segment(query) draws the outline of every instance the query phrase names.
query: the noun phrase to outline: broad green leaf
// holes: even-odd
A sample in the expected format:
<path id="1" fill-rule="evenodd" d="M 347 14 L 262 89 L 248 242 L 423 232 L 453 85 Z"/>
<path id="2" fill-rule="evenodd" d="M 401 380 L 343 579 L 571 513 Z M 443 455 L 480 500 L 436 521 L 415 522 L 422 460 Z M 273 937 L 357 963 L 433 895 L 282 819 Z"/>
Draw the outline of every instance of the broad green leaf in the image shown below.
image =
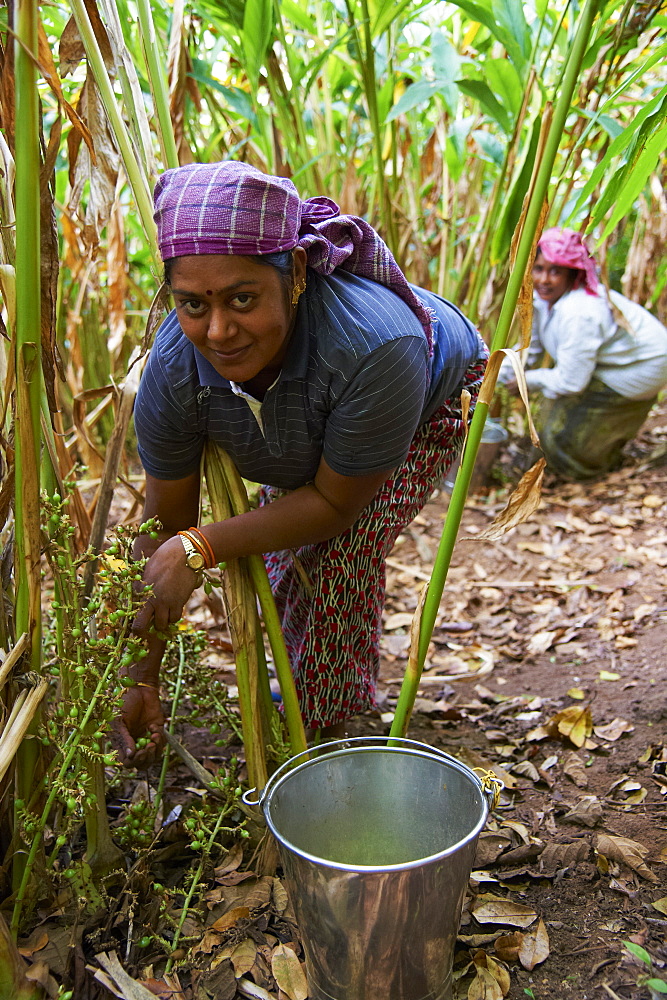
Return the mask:
<path id="1" fill-rule="evenodd" d="M 504 147 L 497 135 L 483 130 L 477 129 L 472 132 L 472 136 L 484 155 L 484 157 L 500 168 L 504 159 Z"/>
<path id="2" fill-rule="evenodd" d="M 602 233 L 601 239 L 605 239 L 621 219 L 630 212 L 632 206 L 645 186 L 650 176 L 654 171 L 667 146 L 667 121 L 663 121 L 660 127 L 642 149 L 636 160 L 628 165 L 623 182 L 622 192 L 616 201 L 614 209 Z M 593 226 L 600 221 L 601 217 L 596 210 L 593 214 L 592 222 Z"/>
<path id="3" fill-rule="evenodd" d="M 512 45 L 505 43 L 514 64 L 517 68 L 523 68 L 530 54 L 531 46 L 531 39 L 521 0 L 494 0 L 492 9 L 495 16 L 500 24 L 506 29 L 506 39 L 512 39 Z"/>
<path id="4" fill-rule="evenodd" d="M 667 88 L 664 88 L 638 112 L 630 123 L 612 142 L 604 157 L 591 174 L 587 182 L 584 186 L 570 215 L 568 221 L 579 214 L 581 208 L 589 203 L 592 194 L 609 172 L 618 157 L 637 140 L 637 136 L 645 126 L 646 120 L 661 110 L 667 98 Z M 610 203 L 614 201 L 615 192 L 610 199 Z"/>
<path id="5" fill-rule="evenodd" d="M 398 3 L 394 0 L 382 0 L 371 22 L 371 32 L 373 37 L 377 37 L 387 30 L 393 23 L 397 23 L 405 10 L 413 4 L 413 0 L 402 0 Z M 422 2 L 414 5 L 410 12 L 410 17 L 414 18 L 419 10 L 429 4 L 430 0 L 422 0 Z"/>
<path id="6" fill-rule="evenodd" d="M 455 82 L 461 91 L 479 102 L 484 110 L 497 122 L 505 133 L 509 134 L 512 129 L 512 123 L 505 109 L 500 103 L 487 84 L 480 80 L 460 79 Z"/>
<path id="7" fill-rule="evenodd" d="M 293 24 L 303 30 L 311 34 L 315 34 L 315 19 L 309 15 L 309 4 L 295 3 L 294 0 L 280 0 L 280 11 L 283 19 L 288 20 Z"/>
<path id="8" fill-rule="evenodd" d="M 493 234 L 490 252 L 490 259 L 494 264 L 507 259 L 513 234 L 520 217 L 524 198 L 528 189 L 535 159 L 539 139 L 540 123 L 539 119 L 534 119 L 529 140 L 525 147 L 523 161 L 519 166 L 507 196 L 500 216 Z"/>
<path id="9" fill-rule="evenodd" d="M 461 63 L 461 58 L 444 34 L 440 31 L 434 31 L 431 38 L 433 65 L 435 76 L 443 80 L 454 82 L 458 74 Z"/>
<path id="10" fill-rule="evenodd" d="M 629 951 L 643 962 L 650 968 L 651 964 L 651 959 L 647 951 L 642 947 L 633 942 L 624 940 L 623 944 Z"/>
<path id="11" fill-rule="evenodd" d="M 215 90 L 223 95 L 229 109 L 256 126 L 256 117 L 248 94 L 238 88 L 224 85 L 210 75 L 207 65 L 198 59 L 194 59 L 191 76 L 203 86 Z"/>
<path id="12" fill-rule="evenodd" d="M 623 132 L 623 126 L 608 115 L 589 111 L 581 108 L 577 110 L 582 116 L 590 119 L 592 125 L 599 124 L 605 130 L 612 140 Z"/>
<path id="13" fill-rule="evenodd" d="M 526 61 L 522 48 L 522 44 L 513 33 L 510 26 L 514 19 L 514 8 L 517 0 L 470 0 L 454 0 L 454 5 L 464 11 L 475 21 L 479 22 L 489 29 L 491 33 L 506 49 L 511 59 L 518 68 L 523 68 Z"/>
<path id="14" fill-rule="evenodd" d="M 523 85 L 513 64 L 506 59 L 487 59 L 484 65 L 485 79 L 492 91 L 512 118 L 516 117 L 520 109 L 523 97 Z"/>
<path id="15" fill-rule="evenodd" d="M 391 109 L 385 119 L 386 124 L 403 114 L 429 101 L 437 94 L 441 92 L 442 81 L 436 80 L 428 80 L 422 79 L 410 85 L 400 99 Z"/>
<path id="16" fill-rule="evenodd" d="M 253 88 L 257 87 L 260 68 L 265 58 L 274 25 L 274 13 L 273 0 L 246 0 L 244 12 L 242 36 L 244 48 L 246 74 Z"/>
<path id="17" fill-rule="evenodd" d="M 649 979 L 644 983 L 656 992 L 660 993 L 667 994 L 667 982 L 661 979 L 653 978 Z"/>

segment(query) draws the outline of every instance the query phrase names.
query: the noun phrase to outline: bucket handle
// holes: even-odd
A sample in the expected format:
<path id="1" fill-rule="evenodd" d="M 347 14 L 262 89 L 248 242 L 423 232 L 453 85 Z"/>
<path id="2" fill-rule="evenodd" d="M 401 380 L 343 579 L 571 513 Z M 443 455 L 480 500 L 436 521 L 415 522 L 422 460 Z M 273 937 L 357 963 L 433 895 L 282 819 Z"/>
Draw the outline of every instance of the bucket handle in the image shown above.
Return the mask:
<path id="1" fill-rule="evenodd" d="M 498 805 L 500 800 L 501 793 L 505 786 L 493 771 L 478 767 L 472 768 L 472 771 L 479 777 L 483 792 L 487 799 L 489 812 L 493 812 Z"/>
<path id="2" fill-rule="evenodd" d="M 349 737 L 327 742 L 300 752 L 282 764 L 269 778 L 263 789 L 259 791 L 255 786 L 242 793 L 242 802 L 251 807 L 262 807 L 269 790 L 274 787 L 283 774 L 296 765 L 300 758 L 308 758 L 312 755 L 317 756 L 319 751 L 336 747 L 344 749 L 352 745 L 363 744 L 373 746 L 383 746 L 388 749 L 417 749 L 460 765 L 456 758 L 439 749 L 417 741 L 399 737 Z M 471 768 L 478 779 L 491 811 L 497 806 L 504 784 L 493 771 L 488 771 L 481 768 Z M 258 797 L 253 797 L 258 792 Z"/>

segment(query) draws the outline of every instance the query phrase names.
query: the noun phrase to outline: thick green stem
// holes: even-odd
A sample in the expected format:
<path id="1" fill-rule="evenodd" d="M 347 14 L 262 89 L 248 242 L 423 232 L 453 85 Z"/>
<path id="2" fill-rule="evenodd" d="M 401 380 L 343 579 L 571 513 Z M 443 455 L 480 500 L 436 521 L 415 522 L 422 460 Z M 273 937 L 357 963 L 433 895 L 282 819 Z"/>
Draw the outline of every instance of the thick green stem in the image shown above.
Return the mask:
<path id="1" fill-rule="evenodd" d="M 600 0 L 587 0 L 581 14 L 576 34 L 569 56 L 541 160 L 538 167 L 519 240 L 514 265 L 510 275 L 498 323 L 491 346 L 492 352 L 504 348 L 507 343 L 513 318 L 543 206 L 548 191 L 552 170 L 598 6 Z M 469 431 L 468 438 L 452 495 L 421 618 L 419 642 L 419 669 L 403 682 L 390 735 L 400 736 L 406 733 L 439 607 L 458 531 L 479 445 L 489 408 L 487 402 L 477 404 Z"/>
<path id="2" fill-rule="evenodd" d="M 15 505 L 15 582 L 16 592 L 15 627 L 17 635 L 26 632 L 30 637 L 30 658 L 33 669 L 41 673 L 40 557 L 39 499 L 41 374 L 40 211 L 40 185 L 39 112 L 36 69 L 32 54 L 38 52 L 38 6 L 36 0 L 21 0 L 18 5 L 15 56 L 16 131 L 15 161 L 16 165 L 16 324 L 14 334 L 14 356 L 16 375 L 15 445 L 15 496 L 22 498 Z M 37 739 L 23 740 L 16 757 L 17 799 L 28 800 L 38 768 Z M 12 879 L 15 889 L 29 876 L 30 866 L 24 854 L 20 852 L 13 859 Z M 33 738 L 36 725 L 34 720 L 28 732 Z"/>
<path id="3" fill-rule="evenodd" d="M 153 103 L 159 125 L 158 134 L 164 165 L 169 168 L 179 167 L 179 163 L 170 110 L 168 93 L 164 70 L 166 62 L 164 54 L 160 51 L 157 41 L 151 8 L 148 0 L 138 0 L 137 5 L 148 78 L 153 99 Z"/>
<path id="4" fill-rule="evenodd" d="M 255 589 L 259 598 L 264 624 L 271 648 L 275 668 L 282 696 L 285 721 L 287 727 L 291 750 L 294 755 L 306 750 L 307 744 L 304 727 L 288 654 L 285 644 L 280 620 L 271 589 L 264 561 L 261 556 L 253 556 L 248 559 Z"/>

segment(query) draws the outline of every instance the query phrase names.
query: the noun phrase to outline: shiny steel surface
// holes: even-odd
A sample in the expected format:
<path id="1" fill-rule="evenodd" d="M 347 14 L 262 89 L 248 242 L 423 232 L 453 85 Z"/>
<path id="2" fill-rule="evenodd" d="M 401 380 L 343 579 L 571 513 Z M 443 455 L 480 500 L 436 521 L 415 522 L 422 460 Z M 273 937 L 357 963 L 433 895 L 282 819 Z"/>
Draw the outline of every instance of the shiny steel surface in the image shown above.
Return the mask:
<path id="1" fill-rule="evenodd" d="M 364 739 L 348 741 L 332 752 L 305 761 L 268 784 L 262 803 L 267 822 L 278 841 L 286 884 L 296 915 L 305 951 L 310 1000 L 448 1000 L 451 996 L 451 969 L 460 913 L 479 835 L 487 816 L 487 803 L 478 777 L 460 762 L 432 748 L 410 741 L 394 740 L 395 746 Z"/>

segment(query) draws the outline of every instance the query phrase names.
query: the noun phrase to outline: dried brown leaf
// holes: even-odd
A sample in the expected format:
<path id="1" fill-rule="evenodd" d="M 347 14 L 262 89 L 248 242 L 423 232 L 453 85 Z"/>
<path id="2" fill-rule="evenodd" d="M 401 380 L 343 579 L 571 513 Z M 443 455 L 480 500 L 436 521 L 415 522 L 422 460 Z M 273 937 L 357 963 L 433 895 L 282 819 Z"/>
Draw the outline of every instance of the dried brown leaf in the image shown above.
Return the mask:
<path id="1" fill-rule="evenodd" d="M 210 930 L 220 932 L 224 932 L 236 924 L 239 920 L 249 918 L 250 912 L 248 906 L 239 906 L 231 909 L 212 924 Z"/>
<path id="2" fill-rule="evenodd" d="M 601 819 L 603 810 L 599 799 L 593 795 L 583 796 L 569 812 L 565 814 L 565 819 L 582 826 L 593 827 Z"/>
<path id="3" fill-rule="evenodd" d="M 509 990 L 511 982 L 509 972 L 504 965 L 497 961 L 484 951 L 480 949 L 473 956 L 474 965 L 479 969 L 484 967 L 494 978 L 500 986 L 504 996 Z"/>
<path id="4" fill-rule="evenodd" d="M 540 856 L 539 870 L 546 875 L 555 875 L 557 871 L 561 871 L 567 868 L 572 868 L 588 858 L 591 847 L 586 839 L 572 841 L 568 844 L 547 844 Z"/>
<path id="5" fill-rule="evenodd" d="M 229 957 L 233 965 L 236 978 L 240 978 L 251 970 L 255 962 L 257 954 L 257 946 L 251 938 L 247 937 L 237 945 L 233 949 Z"/>
<path id="6" fill-rule="evenodd" d="M 279 944 L 273 951 L 271 962 L 272 973 L 280 989 L 292 1000 L 308 1000 L 308 987 L 304 971 L 296 954 L 292 949 L 283 944 Z"/>
<path id="7" fill-rule="evenodd" d="M 524 935 L 519 949 L 518 956 L 523 967 L 529 971 L 535 968 L 535 966 L 545 961 L 550 954 L 549 939 L 546 927 L 542 918 L 540 918 L 536 927 Z"/>
<path id="8" fill-rule="evenodd" d="M 475 919 L 480 923 L 491 923 L 504 924 L 524 928 L 530 926 L 537 917 L 536 911 L 530 907 L 510 899 L 496 896 L 492 894 L 481 894 L 477 898 L 472 910 Z"/>
<path id="9" fill-rule="evenodd" d="M 494 947 L 496 953 L 500 959 L 506 962 L 516 961 L 518 959 L 519 949 L 524 936 L 524 932 L 516 931 L 509 934 L 500 936 L 496 939 Z"/>
<path id="10" fill-rule="evenodd" d="M 474 865 L 475 869 L 484 868 L 496 860 L 501 853 L 513 844 L 510 837 L 501 833 L 496 833 L 489 831 L 483 831 L 480 836 L 478 842 L 475 856 Z"/>
<path id="11" fill-rule="evenodd" d="M 580 788 L 584 789 L 588 787 L 588 775 L 583 760 L 575 753 L 570 753 L 565 758 L 563 762 L 563 773 Z"/>
<path id="12" fill-rule="evenodd" d="M 539 459 L 537 463 L 523 475 L 516 488 L 510 496 L 505 508 L 501 511 L 489 526 L 478 534 L 462 540 L 476 540 L 485 539 L 494 541 L 498 540 L 511 529 L 524 522 L 532 515 L 539 505 L 541 497 L 541 487 L 546 463 L 544 459 Z"/>
<path id="13" fill-rule="evenodd" d="M 271 901 L 273 908 L 278 915 L 282 915 L 287 908 L 289 902 L 289 898 L 286 890 L 279 878 L 274 877 L 272 886 Z"/>
<path id="14" fill-rule="evenodd" d="M 221 864 L 215 868 L 214 873 L 216 881 L 223 877 L 229 873 L 237 870 L 240 866 L 243 860 L 243 850 L 241 844 L 236 842 L 230 850 Z"/>
<path id="15" fill-rule="evenodd" d="M 502 1000 L 505 995 L 499 982 L 487 968 L 477 966 L 475 978 L 468 988 L 468 1000 Z"/>
<path id="16" fill-rule="evenodd" d="M 598 853 L 609 859 L 623 863 L 649 881 L 657 882 L 657 877 L 643 861 L 650 850 L 640 843 L 628 838 L 607 834 L 599 834 L 596 839 L 595 846 Z"/>
<path id="17" fill-rule="evenodd" d="M 613 721 L 605 725 L 596 725 L 593 731 L 595 736 L 609 742 L 614 742 L 620 738 L 623 734 L 634 731 L 634 725 L 621 718 L 615 718 Z"/>

